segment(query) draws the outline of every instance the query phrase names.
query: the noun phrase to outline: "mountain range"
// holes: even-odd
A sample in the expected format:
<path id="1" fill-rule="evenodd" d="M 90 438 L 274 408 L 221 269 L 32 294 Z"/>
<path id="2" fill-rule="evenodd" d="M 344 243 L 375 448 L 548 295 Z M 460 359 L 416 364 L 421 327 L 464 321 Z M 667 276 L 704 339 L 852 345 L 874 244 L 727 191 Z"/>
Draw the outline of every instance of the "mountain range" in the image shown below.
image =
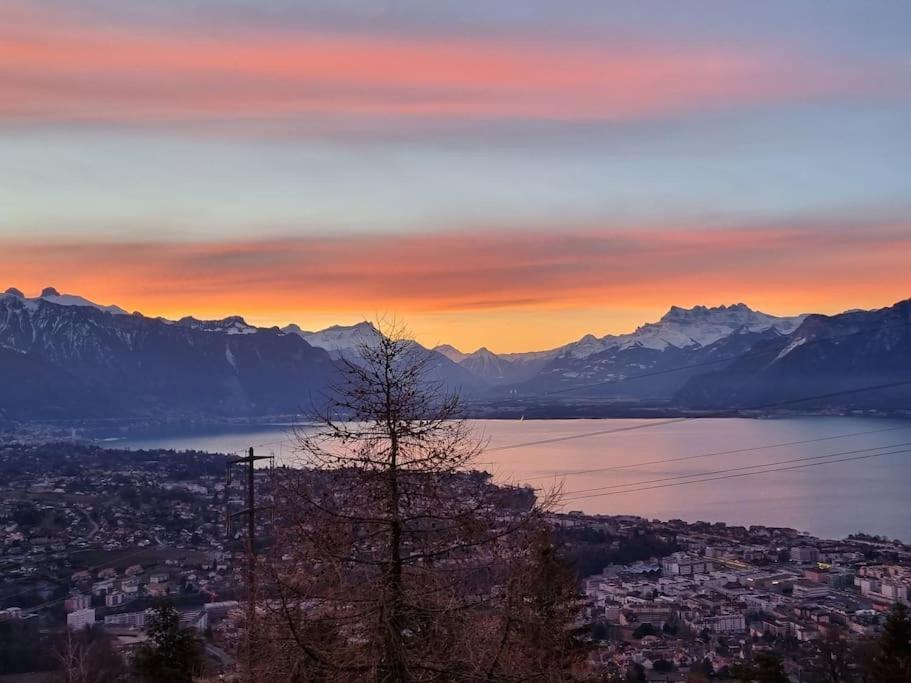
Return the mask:
<path id="1" fill-rule="evenodd" d="M 746 409 L 786 404 L 811 394 L 841 394 L 805 407 L 809 410 L 911 410 L 911 387 L 899 383 L 911 375 L 911 300 L 887 308 L 834 315 L 772 316 L 739 304 L 714 307 L 672 308 L 660 319 L 625 335 L 587 336 L 554 350 L 497 355 L 484 347 L 468 354 L 446 344 L 430 350 L 412 341 L 427 360 L 433 380 L 461 391 L 476 414 L 496 414 L 496 405 L 560 403 L 643 406 L 679 411 Z M 320 404 L 347 361 L 356 361 L 359 347 L 380 335 L 373 325 L 365 322 L 310 332 L 293 324 L 282 328 L 253 326 L 237 315 L 218 320 L 152 318 L 49 288 L 33 299 L 12 288 L 0 296 L 0 418 L 23 421 L 101 418 L 213 419 L 302 413 Z M 881 390 L 845 395 L 852 388 L 891 383 Z"/>
<path id="2" fill-rule="evenodd" d="M 729 409 L 812 408 L 816 405 L 837 405 L 843 410 L 911 410 L 911 300 L 904 300 L 890 307 L 872 311 L 851 311 L 835 316 L 810 315 L 791 334 L 774 336 L 757 341 L 747 353 L 741 355 L 725 366 L 689 379 L 675 397 L 680 405 L 698 409 Z M 822 396 L 822 400 L 804 401 L 806 396 Z M 856 390 L 875 386 L 876 390 Z"/>
<path id="3" fill-rule="evenodd" d="M 317 332 L 303 331 L 297 324 L 290 324 L 281 329 L 284 333 L 298 336 L 312 346 L 326 351 L 333 360 L 345 360 L 355 362 L 359 359 L 361 347 L 375 342 L 380 336 L 379 330 L 371 323 L 366 321 L 349 326 L 336 325 Z M 412 341 L 413 348 L 426 360 L 426 370 L 431 380 L 464 391 L 475 392 L 483 389 L 486 385 L 486 380 L 482 377 L 477 377 L 469 369 L 453 361 L 445 355 L 426 348 Z"/>
<path id="4" fill-rule="evenodd" d="M 237 316 L 211 322 L 188 317 L 177 321 L 127 314 L 67 296 L 61 304 L 59 295 L 48 289 L 39 297 L 29 300 L 13 289 L 0 297 L 0 346 L 4 369 L 15 370 L 17 382 L 4 382 L 0 394 L 0 409 L 9 419 L 33 419 L 148 416 L 169 419 L 207 415 L 230 416 L 298 412 L 312 395 L 322 392 L 338 371 L 326 352 L 275 328 L 254 328 Z"/>

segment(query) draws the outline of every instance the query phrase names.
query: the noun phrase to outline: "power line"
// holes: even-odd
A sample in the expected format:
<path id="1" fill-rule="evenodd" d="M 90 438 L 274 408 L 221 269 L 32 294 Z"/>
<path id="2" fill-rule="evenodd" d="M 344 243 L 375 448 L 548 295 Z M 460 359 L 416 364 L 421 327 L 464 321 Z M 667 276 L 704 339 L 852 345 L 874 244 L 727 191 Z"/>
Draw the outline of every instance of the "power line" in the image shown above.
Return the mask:
<path id="1" fill-rule="evenodd" d="M 839 396 L 891 388 L 895 388 L 901 386 L 911 385 L 911 379 L 909 379 L 856 388 L 848 390 L 843 390 L 830 392 L 809 397 L 785 400 L 749 407 L 738 409 L 734 409 L 738 412 L 780 407 L 806 402 Z"/>
<path id="2" fill-rule="evenodd" d="M 563 437 L 554 437 L 487 449 L 489 451 L 497 451 L 510 450 L 566 441 L 619 432 L 650 428 L 664 425 L 703 419 L 736 417 L 744 412 L 775 408 L 840 396 L 911 385 L 911 379 L 874 385 L 785 400 L 709 413 L 696 416 L 681 417 L 658 421 L 650 421 L 644 424 L 570 435 Z"/>
<path id="3" fill-rule="evenodd" d="M 661 464 L 699 459 L 724 455 L 728 455 L 789 446 L 801 445 L 839 439 L 894 431 L 911 429 L 911 425 L 903 425 L 903 426 L 872 430 L 787 442 L 750 447 L 704 453 L 692 455 L 638 462 L 608 467 L 561 471 L 556 470 L 549 474 L 534 477 L 524 478 L 524 481 L 533 481 L 553 478 L 612 471 L 616 471 L 657 464 Z"/>
<path id="4" fill-rule="evenodd" d="M 255 448 L 260 448 L 272 445 L 289 444 L 295 443 L 293 439 L 283 439 L 281 440 L 275 440 L 251 445 Z M 228 455 L 241 456 L 247 453 L 249 446 L 245 446 L 231 451 L 225 451 L 224 454 Z"/>
<path id="5" fill-rule="evenodd" d="M 554 437 L 484 449 L 489 453 L 549 444 L 623 432 L 633 431 L 700 419 L 733 417 L 742 412 L 780 407 L 840 396 L 902 386 L 911 385 L 911 380 L 899 381 L 867 386 L 757 405 L 743 408 L 707 414 L 696 417 L 680 417 L 657 421 L 651 420 L 643 424 L 632 425 L 563 436 Z M 601 468 L 579 471 L 580 474 L 613 469 L 624 469 L 635 466 L 721 455 L 812 442 L 817 440 L 813 439 L 800 442 L 778 444 L 684 457 L 662 461 L 653 461 L 628 465 L 618 468 Z M 270 445 L 295 443 L 290 438 L 258 444 L 254 447 L 264 447 Z M 905 428 L 900 427 L 859 433 L 857 435 Z M 821 437 L 819 441 L 841 438 L 841 436 Z M 536 477 L 530 480 L 550 478 L 551 474 L 544 477 Z"/>
<path id="6" fill-rule="evenodd" d="M 713 474 L 718 474 L 778 465 L 829 458 L 881 450 L 911 446 L 911 442 L 902 443 L 844 451 L 835 453 L 787 459 L 768 463 L 762 463 L 693 474 L 677 475 L 655 479 L 638 481 L 580 490 L 568 491 L 567 494 L 574 494 L 595 492 L 653 483 L 685 479 Z"/>
<path id="7" fill-rule="evenodd" d="M 690 417 L 680 417 L 657 421 L 650 421 L 644 424 L 634 425 L 589 432 L 558 437 L 554 437 L 527 442 L 485 449 L 489 452 L 511 450 L 539 445 L 543 445 L 595 436 L 636 430 L 677 423 L 694 419 Z"/>
<path id="8" fill-rule="evenodd" d="M 746 472 L 715 477 L 696 479 L 680 482 L 674 482 L 643 487 L 574 497 L 566 499 L 566 502 L 648 490 L 666 488 L 689 484 L 698 483 L 770 473 L 793 470 L 830 464 L 875 458 L 884 456 L 911 453 L 911 449 L 897 451 L 856 456 L 831 461 L 807 463 L 753 472 Z"/>

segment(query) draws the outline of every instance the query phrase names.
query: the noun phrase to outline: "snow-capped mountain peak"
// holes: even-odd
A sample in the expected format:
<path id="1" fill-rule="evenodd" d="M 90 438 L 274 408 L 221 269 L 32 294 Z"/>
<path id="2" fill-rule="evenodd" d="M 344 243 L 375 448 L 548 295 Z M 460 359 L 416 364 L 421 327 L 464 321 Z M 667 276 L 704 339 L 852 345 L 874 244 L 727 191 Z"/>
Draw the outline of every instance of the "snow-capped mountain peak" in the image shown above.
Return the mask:
<path id="1" fill-rule="evenodd" d="M 632 333 L 623 335 L 609 335 L 599 338 L 588 335 L 566 347 L 565 353 L 577 358 L 584 358 L 611 348 L 623 349 L 637 347 L 658 350 L 664 350 L 671 346 L 678 348 L 704 347 L 737 332 L 761 332 L 774 328 L 783 333 L 791 333 L 807 316 L 779 317 L 755 311 L 742 303 L 712 307 L 696 306 L 689 309 L 673 305 L 658 322 L 643 324 Z"/>
<path id="2" fill-rule="evenodd" d="M 729 306 L 725 305 L 714 307 L 709 307 L 698 305 L 688 309 L 677 306 L 672 306 L 659 322 L 664 323 L 695 323 L 704 322 L 731 325 L 737 323 L 748 325 L 758 322 L 764 323 L 771 319 L 778 320 L 778 318 L 750 309 L 745 303 L 738 303 Z"/>
<path id="3" fill-rule="evenodd" d="M 433 350 L 445 356 L 454 362 L 460 363 L 471 355 L 463 352 L 451 345 L 447 344 L 443 344 L 433 348 Z"/>
<path id="4" fill-rule="evenodd" d="M 315 332 L 302 332 L 298 326 L 287 325 L 283 330 L 286 334 L 296 334 L 313 346 L 325 350 L 333 360 L 340 360 L 356 364 L 362 363 L 362 346 L 373 346 L 382 334 L 372 323 L 365 321 L 352 325 L 337 325 Z M 426 369 L 430 378 L 450 386 L 478 388 L 483 385 L 470 371 L 461 367 L 443 354 L 430 350 L 413 340 L 406 340 L 407 347 L 419 356 L 427 361 Z"/>
<path id="5" fill-rule="evenodd" d="M 334 358 L 357 355 L 362 345 L 371 343 L 381 334 L 372 323 L 365 321 L 352 325 L 336 325 L 317 332 L 304 332 L 296 325 L 287 325 L 282 331 L 300 336 L 312 346 L 324 349 Z"/>
<path id="6" fill-rule="evenodd" d="M 300 326 L 294 323 L 291 323 L 280 329 L 286 334 L 295 334 L 301 336 L 312 334 L 311 332 L 303 330 Z"/>
<path id="7" fill-rule="evenodd" d="M 240 316 L 230 316 L 220 320 L 200 320 L 190 316 L 186 316 L 177 321 L 177 324 L 186 327 L 207 332 L 222 332 L 230 335 L 247 334 L 257 333 L 260 329 L 249 324 Z"/>
<path id="8" fill-rule="evenodd" d="M 62 294 L 52 287 L 46 287 L 42 291 L 40 296 L 32 300 L 37 301 L 42 300 L 54 304 L 62 306 L 70 306 L 89 307 L 116 315 L 130 315 L 127 311 L 120 307 L 115 305 L 104 305 L 98 304 L 78 295 L 68 294 Z M 6 293 L 17 293 L 21 296 L 21 292 L 11 287 Z"/>

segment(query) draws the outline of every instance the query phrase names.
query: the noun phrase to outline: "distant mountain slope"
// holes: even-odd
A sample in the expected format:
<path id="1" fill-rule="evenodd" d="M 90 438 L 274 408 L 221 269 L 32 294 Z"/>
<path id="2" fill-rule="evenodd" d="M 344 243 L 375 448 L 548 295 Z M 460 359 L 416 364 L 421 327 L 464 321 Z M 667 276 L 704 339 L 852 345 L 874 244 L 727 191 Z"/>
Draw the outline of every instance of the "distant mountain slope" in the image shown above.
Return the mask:
<path id="1" fill-rule="evenodd" d="M 491 352 L 487 348 L 482 347 L 462 360 L 459 365 L 479 377 L 484 379 L 492 384 L 500 384 L 511 383 L 522 380 L 521 369 L 504 359 Z"/>
<path id="2" fill-rule="evenodd" d="M 74 417 L 104 417 L 117 408 L 108 397 L 89 386 L 71 373 L 36 356 L 0 346 L 0 423 L 5 418 L 10 420 L 57 419 L 70 419 Z"/>
<path id="3" fill-rule="evenodd" d="M 544 367 L 550 360 L 558 355 L 562 351 L 564 347 L 559 347 L 543 351 L 517 352 L 499 354 L 500 357 L 519 367 L 527 368 L 526 372 L 534 372 Z"/>
<path id="4" fill-rule="evenodd" d="M 590 335 L 564 347 L 561 354 L 582 358 L 610 349 L 626 349 L 636 347 L 662 351 L 672 347 L 679 349 L 708 346 L 736 332 L 762 332 L 774 328 L 783 333 L 791 333 L 806 316 L 779 317 L 752 310 L 742 302 L 729 306 L 707 307 L 698 305 L 690 309 L 672 306 L 658 322 L 644 324 L 631 333 L 622 335 L 608 335 L 600 338 Z"/>
<path id="5" fill-rule="evenodd" d="M 294 324 L 286 326 L 282 331 L 301 337 L 311 345 L 326 350 L 333 359 L 344 359 L 356 362 L 362 346 L 374 343 L 379 337 L 380 333 L 373 324 L 365 321 L 349 326 L 336 325 L 317 332 L 306 332 Z M 476 394 L 486 389 L 488 382 L 462 367 L 444 354 L 426 348 L 416 342 L 412 342 L 419 353 L 426 358 L 428 375 L 432 381 L 440 382 L 448 388 L 472 394 Z"/>
<path id="6" fill-rule="evenodd" d="M 514 384 L 526 381 L 535 375 L 559 350 L 537 352 L 502 354 L 495 354 L 484 346 L 471 353 L 465 353 L 450 345 L 445 344 L 433 348 L 436 352 L 440 353 L 470 372 L 474 376 L 492 386 Z"/>
<path id="7" fill-rule="evenodd" d="M 308 411 L 340 377 L 342 360 L 356 361 L 360 345 L 372 343 L 380 333 L 368 322 L 307 333 L 297 326 L 260 328 L 235 315 L 217 320 L 151 318 L 48 288 L 39 297 L 27 298 L 14 289 L 0 296 L 0 420 L 143 417 L 177 419 L 263 416 Z M 716 307 L 671 308 L 665 316 L 626 335 L 587 336 L 562 348 L 541 352 L 496 354 L 483 347 L 470 354 L 446 345 L 432 350 L 412 342 L 428 363 L 431 379 L 472 399 L 473 407 L 528 400 L 543 405 L 598 403 L 709 410 L 762 405 L 911 377 L 911 300 L 877 311 L 854 311 L 835 316 L 816 315 L 781 318 L 754 311 L 742 304 Z M 808 410 L 866 408 L 911 409 L 911 385 L 886 391 L 799 407 Z"/>
<path id="8" fill-rule="evenodd" d="M 442 344 L 433 348 L 433 350 L 445 356 L 456 363 L 460 363 L 472 354 L 470 354 L 463 352 L 449 344 Z"/>
<path id="9" fill-rule="evenodd" d="M 767 337 L 777 338 L 794 329 L 804 317 L 782 318 L 755 311 L 743 304 L 710 308 L 701 306 L 685 309 L 674 306 L 656 323 L 643 324 L 635 332 L 624 335 L 610 335 L 600 338 L 590 335 L 564 347 L 530 380 L 518 388 L 521 393 L 542 394 L 571 391 L 574 397 L 589 395 L 631 399 L 670 399 L 683 385 L 688 378 L 707 371 L 706 364 L 733 359 Z M 629 378 L 643 375 L 650 377 L 633 381 Z"/>
<path id="10" fill-rule="evenodd" d="M 115 314 L 89 305 L 62 305 L 45 298 L 27 299 L 15 292 L 0 295 L 0 346 L 18 352 L 22 369 L 30 363 L 35 376 L 44 378 L 29 388 L 35 402 L 42 397 L 41 386 L 47 386 L 44 398 L 49 406 L 65 399 L 66 387 L 105 403 L 108 416 L 228 416 L 288 413 L 308 409 L 312 396 L 320 396 L 329 382 L 338 376 L 338 368 L 325 351 L 312 347 L 300 338 L 272 329 L 251 328 L 238 317 L 217 321 L 199 321 L 189 318 L 174 322 L 134 315 Z M 0 385 L 4 404 L 15 403 L 22 390 L 5 382 Z M 95 414 L 94 405 L 66 402 L 75 416 Z M 55 372 L 60 376 L 60 387 L 52 381 Z M 8 364 L 17 359 L 6 354 Z M 62 377 L 78 380 L 75 385 Z"/>
<path id="11" fill-rule="evenodd" d="M 127 311 L 115 305 L 105 306 L 92 302 L 78 295 L 60 294 L 55 288 L 49 287 L 43 290 L 39 298 L 48 302 L 64 306 L 71 306 L 90 307 L 118 315 L 128 315 Z"/>
<path id="12" fill-rule="evenodd" d="M 680 348 L 670 345 L 661 350 L 637 345 L 625 348 L 615 347 L 580 358 L 568 353 L 555 359 L 528 382 L 518 387 L 520 394 L 563 395 L 569 398 L 595 397 L 622 400 L 642 400 L 669 401 L 684 385 L 688 379 L 724 366 L 750 350 L 755 344 L 783 336 L 776 329 L 760 332 L 738 331 L 706 346 L 697 345 Z"/>
<path id="13" fill-rule="evenodd" d="M 379 332 L 371 323 L 364 321 L 351 326 L 336 325 L 317 332 L 309 332 L 301 330 L 297 325 L 292 324 L 282 328 L 284 332 L 298 335 L 311 345 L 325 350 L 335 359 L 346 358 L 350 360 L 357 357 L 362 346 L 374 343 L 379 337 Z"/>
<path id="14" fill-rule="evenodd" d="M 789 333 L 798 326 L 805 316 L 779 317 L 755 311 L 741 303 L 729 306 L 682 308 L 674 306 L 657 322 L 645 324 L 629 334 L 598 337 L 590 335 L 559 348 L 540 352 L 495 354 L 483 347 L 472 353 L 465 353 L 450 345 L 441 345 L 434 349 L 493 386 L 513 386 L 519 394 L 547 394 L 596 383 L 616 384 L 611 390 L 601 389 L 587 394 L 615 396 L 619 398 L 670 398 L 694 372 L 687 371 L 658 380 L 640 381 L 633 385 L 624 381 L 632 376 L 702 363 L 709 357 L 730 359 L 741 353 L 766 333 L 776 336 Z"/>
<path id="15" fill-rule="evenodd" d="M 838 392 L 850 392 L 855 389 L 911 379 L 911 300 L 904 300 L 890 307 L 872 311 L 853 311 L 833 316 L 811 315 L 790 335 L 757 344 L 750 352 L 724 369 L 692 378 L 675 397 L 680 405 L 697 408 L 747 408 L 791 401 L 805 397 Z M 826 408 L 843 410 L 856 409 L 911 410 L 911 384 L 890 389 L 846 394 L 791 406 L 798 411 Z"/>

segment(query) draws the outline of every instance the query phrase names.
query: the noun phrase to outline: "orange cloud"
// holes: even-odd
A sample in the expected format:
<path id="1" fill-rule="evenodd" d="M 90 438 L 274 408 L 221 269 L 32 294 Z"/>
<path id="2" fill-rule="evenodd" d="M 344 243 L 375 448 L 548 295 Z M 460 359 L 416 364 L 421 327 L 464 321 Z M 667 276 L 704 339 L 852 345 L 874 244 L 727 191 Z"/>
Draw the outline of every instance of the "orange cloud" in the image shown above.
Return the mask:
<path id="1" fill-rule="evenodd" d="M 664 50 L 634 45 L 595 45 L 545 38 L 539 40 L 493 37 L 430 39 L 425 38 L 268 33 L 252 30 L 221 35 L 158 31 L 74 22 L 62 13 L 15 4 L 0 13 L 0 117 L 8 119 L 156 122 L 305 116 L 315 114 L 350 114 L 449 117 L 623 118 L 800 97 L 861 87 L 847 75 L 796 62 L 791 58 L 717 49 Z"/>
<path id="2" fill-rule="evenodd" d="M 453 328 L 460 329 L 456 340 L 470 347 L 485 344 L 501 350 L 524 350 L 556 345 L 587 332 L 626 332 L 631 319 L 621 311 L 643 311 L 653 316 L 672 303 L 683 305 L 746 302 L 774 313 L 825 312 L 887 304 L 907 296 L 906 255 L 911 252 L 911 232 L 905 224 L 870 224 L 851 229 L 750 227 L 724 230 L 578 229 L 563 232 L 455 231 L 432 235 L 372 236 L 204 243 L 106 243 L 40 244 L 22 240 L 5 242 L 0 250 L 0 268 L 10 284 L 32 293 L 47 285 L 154 315 L 219 317 L 239 313 L 263 324 L 294 322 L 314 326 L 392 311 L 406 317 L 430 340 L 453 340 Z"/>

